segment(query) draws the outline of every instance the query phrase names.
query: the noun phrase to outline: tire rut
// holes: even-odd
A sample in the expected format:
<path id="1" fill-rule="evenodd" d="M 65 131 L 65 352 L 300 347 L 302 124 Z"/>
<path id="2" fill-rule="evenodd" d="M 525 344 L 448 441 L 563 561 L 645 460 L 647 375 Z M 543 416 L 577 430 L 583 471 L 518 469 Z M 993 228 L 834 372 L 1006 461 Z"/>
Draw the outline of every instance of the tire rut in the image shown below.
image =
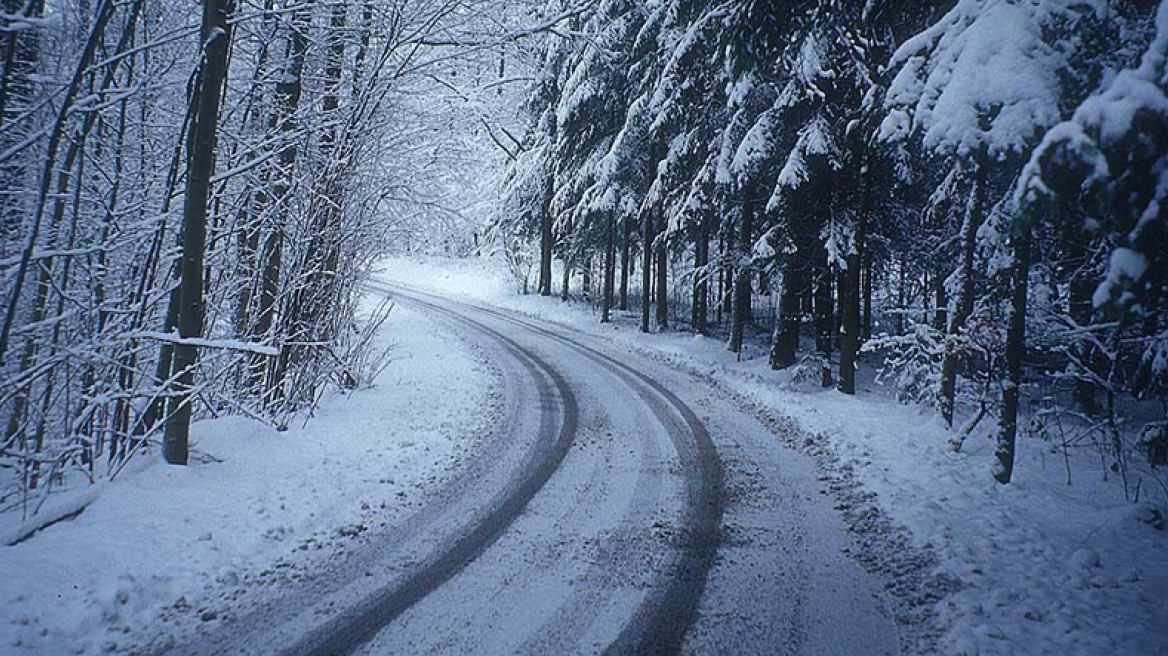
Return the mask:
<path id="1" fill-rule="evenodd" d="M 672 654 L 678 652 L 696 618 L 698 605 L 718 549 L 724 502 L 722 463 L 707 429 L 691 408 L 672 392 L 645 374 L 595 349 L 534 323 L 492 309 L 448 299 L 411 288 L 385 285 L 369 285 L 378 291 L 396 294 L 406 300 L 447 314 L 451 312 L 418 297 L 423 296 L 485 314 L 532 331 L 564 344 L 592 360 L 634 387 L 663 425 L 670 425 L 674 416 L 680 417 L 690 435 L 690 440 L 676 431 L 668 431 L 685 470 L 694 474 L 685 477 L 686 507 L 682 528 L 683 540 L 677 548 L 681 556 L 661 582 L 638 607 L 615 640 L 604 650 L 605 654 Z"/>

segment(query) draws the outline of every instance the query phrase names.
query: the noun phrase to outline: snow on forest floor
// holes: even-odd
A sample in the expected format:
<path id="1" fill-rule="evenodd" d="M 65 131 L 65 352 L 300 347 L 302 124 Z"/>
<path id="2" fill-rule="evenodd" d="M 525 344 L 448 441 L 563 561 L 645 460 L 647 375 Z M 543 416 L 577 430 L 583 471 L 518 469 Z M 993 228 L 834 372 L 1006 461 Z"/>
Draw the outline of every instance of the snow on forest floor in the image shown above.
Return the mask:
<path id="1" fill-rule="evenodd" d="M 0 654 L 96 653 L 117 650 L 149 626 L 163 609 L 172 617 L 179 608 L 194 623 L 213 621 L 225 589 L 240 588 L 277 568 L 336 552 L 369 524 L 402 514 L 412 499 L 439 481 L 468 455 L 472 427 L 463 418 L 480 414 L 498 378 L 477 353 L 427 318 L 398 307 L 377 336 L 379 348 L 389 348 L 392 361 L 372 387 L 350 394 L 330 393 L 307 425 L 299 421 L 282 434 L 256 421 L 235 417 L 198 422 L 192 429 L 193 455 L 191 467 L 166 466 L 157 452 L 97 491 L 96 498 L 77 518 L 54 524 L 17 544 L 0 547 Z M 19 513 L 0 514 L 0 535 L 14 535 L 20 520 Z M 62 494 L 53 504 L 70 504 L 74 498 L 95 496 L 87 486 Z"/>
<path id="2" fill-rule="evenodd" d="M 517 311 L 598 334 L 685 369 L 794 421 L 805 432 L 831 444 L 819 456 L 852 473 L 892 521 L 909 529 L 916 544 L 939 555 L 939 574 L 956 583 L 938 607 L 942 635 L 937 650 L 949 654 L 1030 654 L 1075 655 L 1168 653 L 1168 532 L 1154 527 L 1155 511 L 1147 504 L 1136 506 L 1126 501 L 1117 475 L 1104 480 L 1097 453 L 1083 449 L 1068 455 L 1048 442 L 1021 437 L 1014 482 L 1004 487 L 990 478 L 992 451 L 989 421 L 970 437 L 962 454 L 954 454 L 947 445 L 949 434 L 933 413 L 896 403 L 889 390 L 873 382 L 870 362 L 865 363 L 860 395 L 850 397 L 793 380 L 790 374 L 768 370 L 764 346 L 753 343 L 740 363 L 718 341 L 682 332 L 652 335 L 638 333 L 639 319 L 627 314 L 608 326 L 600 326 L 596 311 L 585 304 L 562 304 L 558 299 L 519 295 L 503 263 L 494 259 L 392 258 L 383 262 L 376 277 Z M 1159 493 L 1153 480 L 1143 480 L 1145 496 Z"/>

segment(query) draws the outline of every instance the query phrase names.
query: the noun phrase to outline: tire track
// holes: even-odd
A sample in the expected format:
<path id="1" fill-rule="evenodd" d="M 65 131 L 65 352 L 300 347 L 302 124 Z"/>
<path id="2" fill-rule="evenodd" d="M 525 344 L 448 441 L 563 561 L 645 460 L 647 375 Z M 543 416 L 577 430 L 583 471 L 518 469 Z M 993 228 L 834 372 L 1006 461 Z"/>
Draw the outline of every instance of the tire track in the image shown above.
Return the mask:
<path id="1" fill-rule="evenodd" d="M 685 477 L 686 507 L 683 517 L 681 555 L 670 571 L 639 606 L 613 643 L 605 649 L 605 654 L 673 654 L 679 651 L 696 617 L 698 605 L 710 571 L 715 561 L 723 512 L 723 473 L 721 461 L 705 426 L 692 410 L 672 392 L 645 374 L 595 349 L 532 322 L 481 306 L 451 300 L 415 289 L 396 285 L 370 284 L 370 288 L 386 293 L 394 293 L 410 302 L 448 315 L 457 314 L 418 297 L 426 297 L 482 313 L 553 339 L 579 352 L 634 387 L 663 425 L 670 426 L 673 416 L 680 416 L 690 435 L 690 439 L 676 431 L 668 431 L 685 470 L 694 474 Z"/>
<path id="2" fill-rule="evenodd" d="M 550 447 L 505 498 L 470 529 L 455 540 L 436 557 L 401 583 L 377 593 L 313 630 L 284 652 L 291 655 L 329 656 L 351 652 L 372 638 L 397 617 L 427 595 L 451 579 L 494 543 L 519 516 L 562 464 L 576 436 L 579 419 L 579 407 L 576 397 L 564 377 L 543 359 L 492 328 L 454 312 L 435 307 L 436 311 L 500 342 L 519 356 L 519 360 L 536 381 L 540 392 L 541 417 L 540 434 L 552 443 Z M 562 417 L 555 435 L 551 435 L 554 422 L 548 417 L 554 407 L 559 407 Z M 552 385 L 538 384 L 541 380 Z"/>

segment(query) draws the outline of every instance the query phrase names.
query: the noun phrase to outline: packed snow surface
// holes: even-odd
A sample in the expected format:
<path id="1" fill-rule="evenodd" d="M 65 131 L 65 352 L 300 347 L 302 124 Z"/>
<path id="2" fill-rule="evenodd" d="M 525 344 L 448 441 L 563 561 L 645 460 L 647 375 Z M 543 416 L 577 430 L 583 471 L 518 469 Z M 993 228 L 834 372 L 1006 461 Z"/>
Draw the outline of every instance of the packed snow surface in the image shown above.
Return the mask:
<path id="1" fill-rule="evenodd" d="M 894 402 L 892 392 L 873 382 L 871 356 L 863 365 L 860 394 L 854 397 L 820 389 L 790 372 L 770 372 L 761 345 L 751 345 L 740 362 L 719 341 L 682 332 L 641 335 L 636 317 L 624 315 L 608 326 L 598 324 L 598 310 L 586 304 L 518 294 L 503 262 L 486 257 L 467 260 L 396 258 L 385 261 L 377 277 L 472 301 L 502 307 L 609 337 L 685 368 L 792 418 L 808 432 L 829 442 L 892 519 L 910 529 L 919 545 L 932 545 L 941 556 L 941 570 L 960 581 L 960 589 L 939 602 L 940 619 L 945 628 L 938 651 L 948 654 L 1030 654 L 1075 655 L 1168 653 L 1168 533 L 1156 527 L 1158 509 L 1126 501 L 1117 475 L 1101 473 L 1097 453 L 1082 448 L 1065 454 L 1059 445 L 1021 436 L 1015 481 L 1003 487 L 989 476 L 993 455 L 989 421 L 970 437 L 960 455 L 948 448 L 949 433 L 934 415 Z M 1158 494 L 1154 481 L 1144 480 L 1144 498 Z"/>
<path id="2" fill-rule="evenodd" d="M 307 547 L 339 542 L 390 514 L 441 477 L 442 472 L 470 446 L 466 419 L 479 411 L 493 383 L 492 374 L 473 352 L 427 318 L 398 307 L 377 338 L 393 359 L 371 388 L 327 396 L 310 422 L 296 421 L 285 433 L 250 419 L 234 417 L 202 421 L 193 426 L 193 457 L 190 467 L 166 466 L 157 450 L 99 490 L 83 488 L 64 493 L 52 503 L 81 505 L 92 500 L 78 517 L 52 525 L 13 546 L 0 545 L 0 654 L 105 653 L 130 640 L 127 635 L 148 627 L 162 608 L 189 608 L 193 622 L 214 620 L 207 604 L 211 595 L 308 553 Z M 18 512 L 0 515 L 0 534 L 15 535 L 21 519 Z"/>

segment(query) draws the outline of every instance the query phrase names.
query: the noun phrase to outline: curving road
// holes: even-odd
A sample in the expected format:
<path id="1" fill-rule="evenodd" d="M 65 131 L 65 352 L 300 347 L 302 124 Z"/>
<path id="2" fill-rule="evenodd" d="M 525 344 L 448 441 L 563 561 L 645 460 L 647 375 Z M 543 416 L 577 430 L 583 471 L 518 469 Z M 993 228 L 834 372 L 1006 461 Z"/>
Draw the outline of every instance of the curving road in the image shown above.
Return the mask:
<path id="1" fill-rule="evenodd" d="M 507 396 L 503 418 L 469 467 L 407 519 L 242 616 L 170 653 L 401 654 L 731 653 L 738 654 L 897 654 L 897 634 L 880 590 L 843 551 L 848 542 L 842 523 L 821 494 L 812 463 L 786 448 L 754 418 L 690 377 L 612 346 L 602 339 L 493 309 L 461 303 L 415 290 L 374 284 L 371 288 L 428 314 L 479 344 L 502 371 Z"/>

